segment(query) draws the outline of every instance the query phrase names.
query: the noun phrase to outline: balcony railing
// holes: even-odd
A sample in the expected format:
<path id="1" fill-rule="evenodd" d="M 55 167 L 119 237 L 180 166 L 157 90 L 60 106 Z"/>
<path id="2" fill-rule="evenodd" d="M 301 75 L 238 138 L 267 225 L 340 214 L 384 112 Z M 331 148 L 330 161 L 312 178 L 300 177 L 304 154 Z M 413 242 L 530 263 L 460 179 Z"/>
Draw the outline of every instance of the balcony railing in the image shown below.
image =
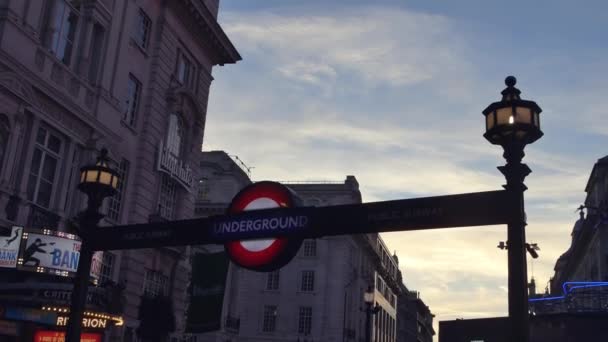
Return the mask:
<path id="1" fill-rule="evenodd" d="M 48 210 L 38 206 L 31 204 L 30 211 L 27 222 L 28 222 L 28 227 L 41 229 L 44 228 L 58 230 L 58 225 L 61 217 L 58 215 Z"/>
<path id="2" fill-rule="evenodd" d="M 225 320 L 225 327 L 227 331 L 230 331 L 234 333 L 238 333 L 240 328 L 240 319 L 232 316 L 228 315 Z"/>

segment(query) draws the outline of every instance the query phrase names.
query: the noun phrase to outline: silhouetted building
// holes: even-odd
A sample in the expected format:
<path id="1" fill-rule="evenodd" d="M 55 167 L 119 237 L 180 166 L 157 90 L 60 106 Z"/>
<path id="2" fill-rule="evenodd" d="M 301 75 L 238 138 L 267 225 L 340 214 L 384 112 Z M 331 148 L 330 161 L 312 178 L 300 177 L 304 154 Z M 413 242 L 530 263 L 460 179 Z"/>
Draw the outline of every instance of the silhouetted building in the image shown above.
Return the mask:
<path id="1" fill-rule="evenodd" d="M 575 224 L 572 231 L 572 240 L 569 249 L 561 255 L 555 265 L 555 273 L 551 281 L 551 294 L 562 294 L 562 283 L 569 281 L 608 281 L 608 155 L 598 160 L 594 166 L 585 189 L 586 195 L 584 206 L 587 212 L 586 218 L 581 208 L 580 218 Z"/>
<path id="2" fill-rule="evenodd" d="M 422 300 L 419 292 L 407 289 L 403 284 L 398 301 L 397 332 L 397 342 L 432 342 L 435 331 L 433 327 L 433 320 L 434 316 L 427 305 Z"/>
<path id="3" fill-rule="evenodd" d="M 581 313 L 577 314 L 563 313 L 562 314 L 542 315 L 532 316 L 530 322 L 530 328 L 531 342 L 569 342 L 592 341 L 608 341 L 608 330 L 605 325 L 608 318 L 608 314 Z M 507 317 L 443 321 L 439 321 L 439 342 L 508 342 L 509 322 Z"/>

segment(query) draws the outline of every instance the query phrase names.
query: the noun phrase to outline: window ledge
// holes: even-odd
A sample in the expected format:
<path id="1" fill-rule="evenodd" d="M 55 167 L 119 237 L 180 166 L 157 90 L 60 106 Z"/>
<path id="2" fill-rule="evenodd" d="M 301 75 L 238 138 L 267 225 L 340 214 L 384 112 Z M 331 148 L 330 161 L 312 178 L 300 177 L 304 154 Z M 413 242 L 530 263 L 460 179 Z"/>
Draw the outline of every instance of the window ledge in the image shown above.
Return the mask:
<path id="1" fill-rule="evenodd" d="M 136 128 L 132 125 L 129 124 L 121 118 L 120 122 L 122 126 L 126 127 L 128 129 L 135 135 L 137 135 L 137 133 Z"/>
<path id="2" fill-rule="evenodd" d="M 280 290 L 279 289 L 273 290 L 268 289 L 264 289 L 260 292 L 265 293 L 276 294 L 280 293 Z"/>
<path id="3" fill-rule="evenodd" d="M 146 58 L 150 57 L 147 51 L 146 48 L 143 47 L 138 43 L 131 37 L 129 41 L 131 45 L 138 49 L 144 56 Z"/>

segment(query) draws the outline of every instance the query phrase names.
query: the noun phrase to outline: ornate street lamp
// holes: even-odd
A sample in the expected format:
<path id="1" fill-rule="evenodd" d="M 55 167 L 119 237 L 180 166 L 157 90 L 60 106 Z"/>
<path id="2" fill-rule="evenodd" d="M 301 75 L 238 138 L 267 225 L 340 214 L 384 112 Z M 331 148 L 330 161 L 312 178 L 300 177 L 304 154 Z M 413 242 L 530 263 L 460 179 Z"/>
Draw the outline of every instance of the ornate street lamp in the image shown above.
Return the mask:
<path id="1" fill-rule="evenodd" d="M 511 337 L 509 341 L 528 342 L 529 338 L 526 251 L 525 233 L 526 217 L 524 206 L 524 192 L 527 188 L 524 184 L 524 179 L 531 171 L 527 165 L 522 163 L 525 146 L 538 140 L 543 134 L 540 128 L 540 114 L 542 110 L 534 101 L 522 100 L 520 96 L 520 90 L 515 88 L 516 78 L 509 75 L 505 80 L 507 88 L 502 91 L 502 100 L 491 104 L 482 112 L 486 119 L 486 132 L 484 136 L 490 143 L 503 146 L 504 152 L 503 156 L 507 162 L 505 166 L 497 167 L 505 177 L 508 183 L 503 187 L 509 192 L 517 210 L 508 226 L 508 263 L 509 313 Z"/>
<path id="2" fill-rule="evenodd" d="M 98 222 L 102 219 L 104 215 L 99 213 L 99 209 L 102 204 L 104 199 L 115 194 L 118 186 L 119 178 L 118 173 L 109 166 L 108 151 L 104 147 L 100 152 L 96 164 L 82 167 L 80 171 L 80 182 L 77 188 L 88 196 L 88 204 L 86 209 L 79 214 L 79 221 L 78 234 L 82 240 L 77 272 L 74 281 L 74 285 L 71 300 L 72 300 L 67 328 L 67 342 L 80 342 L 81 328 L 81 324 L 83 317 L 83 313 L 86 303 L 86 296 L 88 285 L 93 251 L 88 246 L 89 243 L 87 234 L 89 230 L 97 228 Z"/>

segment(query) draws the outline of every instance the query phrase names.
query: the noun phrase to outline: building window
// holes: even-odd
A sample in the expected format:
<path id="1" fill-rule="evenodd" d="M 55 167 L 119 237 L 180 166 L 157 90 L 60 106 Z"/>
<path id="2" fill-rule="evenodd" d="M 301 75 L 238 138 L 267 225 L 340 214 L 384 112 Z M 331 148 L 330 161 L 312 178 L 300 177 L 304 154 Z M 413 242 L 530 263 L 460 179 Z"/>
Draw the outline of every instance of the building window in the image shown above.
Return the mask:
<path id="1" fill-rule="evenodd" d="M 135 123 L 135 120 L 139 105 L 140 101 L 141 93 L 141 83 L 131 74 L 129 74 L 128 84 L 127 91 L 127 97 L 125 103 L 125 109 L 123 117 L 123 121 L 132 127 Z"/>
<path id="2" fill-rule="evenodd" d="M 40 127 L 37 132 L 36 139 L 29 177 L 28 188 L 28 199 L 41 206 L 47 208 L 50 206 L 57 170 L 60 163 L 60 153 L 62 145 L 62 140 L 56 135 L 45 128 Z"/>
<path id="3" fill-rule="evenodd" d="M 183 85 L 187 87 L 194 88 L 195 69 L 190 59 L 182 52 L 178 53 L 177 72 L 177 80 Z"/>
<path id="4" fill-rule="evenodd" d="M 148 46 L 151 29 L 151 21 L 147 14 L 141 9 L 139 9 L 134 32 L 133 38 L 138 45 L 145 50 Z"/>
<path id="5" fill-rule="evenodd" d="M 298 326 L 298 333 L 300 334 L 307 335 L 311 333 L 312 323 L 312 307 L 300 307 L 299 309 Z"/>
<path id="6" fill-rule="evenodd" d="M 115 221 L 119 221 L 122 204 L 122 199 L 124 195 L 125 189 L 125 185 L 127 180 L 129 167 L 129 163 L 126 159 L 122 159 L 117 170 L 118 172 L 118 179 L 117 190 L 115 195 L 109 199 L 108 204 L 108 208 L 107 217 Z"/>
<path id="7" fill-rule="evenodd" d="M 102 284 L 112 281 L 112 277 L 115 260 L 115 254 L 108 252 L 104 252 L 103 255 L 101 267 L 100 271 L 99 284 Z"/>
<path id="8" fill-rule="evenodd" d="M 73 6 L 74 1 L 60 0 L 56 0 L 50 10 L 47 31 L 49 35 L 47 41 L 47 47 L 54 53 L 57 58 L 67 65 L 69 65 L 71 61 L 71 55 L 73 50 L 74 42 L 78 20 L 78 13 Z"/>
<path id="9" fill-rule="evenodd" d="M 161 272 L 157 271 L 150 270 L 146 270 L 143 287 L 143 291 L 145 295 L 153 297 L 158 296 L 165 296 L 167 291 L 168 277 L 163 275 Z"/>
<path id="10" fill-rule="evenodd" d="M 312 257 L 316 256 L 316 240 L 305 240 L 303 246 L 303 255 L 306 257 Z"/>
<path id="11" fill-rule="evenodd" d="M 277 306 L 271 305 L 266 305 L 268 306 L 264 306 L 262 331 L 265 332 L 274 332 L 276 328 Z"/>
<path id="12" fill-rule="evenodd" d="M 307 292 L 314 291 L 314 271 L 308 270 L 306 271 L 302 271 L 301 282 L 301 291 Z"/>
<path id="13" fill-rule="evenodd" d="M 200 179 L 199 178 L 198 185 L 197 200 L 202 201 L 207 201 L 208 199 L 210 189 L 209 184 L 208 178 L 204 177 Z"/>
<path id="14" fill-rule="evenodd" d="M 280 275 L 278 270 L 271 272 L 267 273 L 267 278 L 266 289 L 269 290 L 278 290 L 279 288 L 279 283 Z"/>
<path id="15" fill-rule="evenodd" d="M 183 124 L 181 118 L 176 114 L 171 114 L 169 120 L 169 126 L 167 140 L 167 148 L 168 152 L 176 158 L 180 157 L 183 140 Z"/>
<path id="16" fill-rule="evenodd" d="M 159 212 L 160 216 L 168 220 L 172 220 L 174 216 L 177 197 L 177 186 L 175 181 L 169 176 L 163 173 L 161 177 L 161 183 L 159 203 Z"/>
<path id="17" fill-rule="evenodd" d="M 90 50 L 90 62 L 88 76 L 90 83 L 95 84 L 97 83 L 98 73 L 101 63 L 105 32 L 104 26 L 96 23 L 93 27 L 92 38 Z"/>

